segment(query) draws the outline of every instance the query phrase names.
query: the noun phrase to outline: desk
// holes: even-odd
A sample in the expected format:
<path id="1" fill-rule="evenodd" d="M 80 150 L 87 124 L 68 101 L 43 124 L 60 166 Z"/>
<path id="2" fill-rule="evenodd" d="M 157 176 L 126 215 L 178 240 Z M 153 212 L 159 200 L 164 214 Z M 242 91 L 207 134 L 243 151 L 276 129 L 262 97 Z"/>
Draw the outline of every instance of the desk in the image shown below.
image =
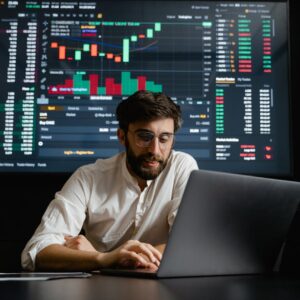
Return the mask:
<path id="1" fill-rule="evenodd" d="M 138 299 L 147 300 L 217 300 L 295 300 L 300 300 L 300 278 L 295 277 L 263 276 L 230 276 L 187 278 L 165 279 L 154 280 L 152 279 L 140 279 L 99 275 L 93 275 L 92 277 L 84 279 L 62 279 L 46 281 L 14 282 L 0 282 L 0 300 L 66 300 L 104 300 L 108 299 L 113 300 L 134 300 Z"/>

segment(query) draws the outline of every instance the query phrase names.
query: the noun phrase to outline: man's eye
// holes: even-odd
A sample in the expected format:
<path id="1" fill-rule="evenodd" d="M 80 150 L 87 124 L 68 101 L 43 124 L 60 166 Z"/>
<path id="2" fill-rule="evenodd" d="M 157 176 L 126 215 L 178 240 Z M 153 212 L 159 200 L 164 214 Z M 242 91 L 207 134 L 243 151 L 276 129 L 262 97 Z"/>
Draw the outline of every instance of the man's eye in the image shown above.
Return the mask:
<path id="1" fill-rule="evenodd" d="M 159 138 L 159 139 L 161 143 L 165 143 L 169 141 L 170 137 L 170 135 L 164 134 L 166 135 L 161 135 Z"/>
<path id="2" fill-rule="evenodd" d="M 151 141 L 153 139 L 153 135 L 149 134 L 139 134 L 138 137 L 144 141 Z"/>

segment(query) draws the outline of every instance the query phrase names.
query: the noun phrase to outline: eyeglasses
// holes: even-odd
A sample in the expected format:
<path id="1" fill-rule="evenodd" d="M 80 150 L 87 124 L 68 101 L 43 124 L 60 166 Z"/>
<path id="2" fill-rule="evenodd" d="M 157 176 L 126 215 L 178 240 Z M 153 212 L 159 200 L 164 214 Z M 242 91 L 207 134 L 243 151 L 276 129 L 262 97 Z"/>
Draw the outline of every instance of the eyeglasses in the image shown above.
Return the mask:
<path id="1" fill-rule="evenodd" d="M 159 142 L 160 149 L 165 149 L 171 145 L 173 143 L 174 139 L 174 135 L 175 134 L 166 132 L 161 134 L 157 136 L 153 132 L 144 130 L 133 131 L 127 130 L 132 133 L 134 137 L 135 143 L 138 147 L 146 148 L 150 146 L 154 138 L 157 137 Z"/>

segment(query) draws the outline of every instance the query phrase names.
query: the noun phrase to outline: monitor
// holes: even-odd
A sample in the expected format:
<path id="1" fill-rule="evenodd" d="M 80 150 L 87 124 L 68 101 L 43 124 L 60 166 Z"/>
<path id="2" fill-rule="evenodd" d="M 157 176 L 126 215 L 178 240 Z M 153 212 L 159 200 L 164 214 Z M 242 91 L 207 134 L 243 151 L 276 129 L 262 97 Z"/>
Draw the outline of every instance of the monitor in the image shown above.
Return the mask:
<path id="1" fill-rule="evenodd" d="M 115 115 L 115 109 L 118 103 L 137 90 L 148 90 L 165 93 L 181 106 L 184 122 L 182 127 L 177 133 L 174 148 L 191 154 L 197 161 L 200 168 L 257 175 L 280 176 L 291 176 L 293 171 L 291 124 L 291 105 L 289 85 L 289 1 L 192 1 L 182 0 L 162 1 L 148 0 L 58 1 L 0 0 L 0 173 L 70 173 L 83 164 L 91 163 L 98 158 L 107 158 L 123 150 L 117 139 L 116 133 L 118 126 Z"/>

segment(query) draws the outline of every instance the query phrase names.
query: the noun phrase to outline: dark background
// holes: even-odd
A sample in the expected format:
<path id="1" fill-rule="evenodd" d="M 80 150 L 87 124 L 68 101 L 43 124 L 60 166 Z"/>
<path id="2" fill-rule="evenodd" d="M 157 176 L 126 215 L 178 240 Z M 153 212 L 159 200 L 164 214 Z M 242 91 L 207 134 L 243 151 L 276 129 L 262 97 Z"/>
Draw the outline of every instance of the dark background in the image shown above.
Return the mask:
<path id="1" fill-rule="evenodd" d="M 42 215 L 48 204 L 53 198 L 56 191 L 60 189 L 70 175 L 71 174 L 0 174 L 0 181 L 1 194 L 0 207 L 0 272 L 7 271 L 16 271 L 21 270 L 20 261 L 20 254 L 26 243 L 33 233 L 40 221 Z M 300 49 L 299 26 L 297 18 L 299 14 L 296 8 L 297 4 L 296 0 L 290 0 L 290 11 L 291 75 L 292 122 L 292 126 L 294 167 L 294 180 L 300 181 L 300 161 L 298 153 L 300 153 L 300 138 L 299 134 L 300 122 L 300 118 L 299 114 L 300 108 L 300 101 L 297 97 L 297 90 L 299 74 L 297 74 L 299 66 Z"/>

